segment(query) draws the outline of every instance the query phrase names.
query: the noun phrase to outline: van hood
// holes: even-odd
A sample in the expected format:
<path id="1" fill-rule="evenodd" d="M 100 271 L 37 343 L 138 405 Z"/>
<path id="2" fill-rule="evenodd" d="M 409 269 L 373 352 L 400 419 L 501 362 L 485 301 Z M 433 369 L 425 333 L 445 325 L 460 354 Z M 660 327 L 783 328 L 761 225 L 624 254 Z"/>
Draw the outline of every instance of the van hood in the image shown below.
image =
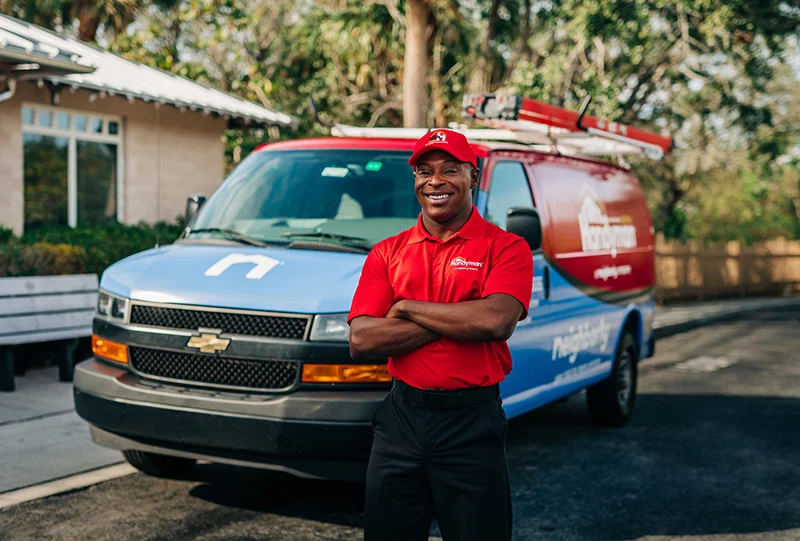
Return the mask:
<path id="1" fill-rule="evenodd" d="M 103 274 L 100 287 L 109 292 L 136 300 L 217 307 L 302 313 L 348 312 L 366 256 L 357 254 L 261 247 L 175 244 L 146 251 L 120 261 L 109 267 Z"/>

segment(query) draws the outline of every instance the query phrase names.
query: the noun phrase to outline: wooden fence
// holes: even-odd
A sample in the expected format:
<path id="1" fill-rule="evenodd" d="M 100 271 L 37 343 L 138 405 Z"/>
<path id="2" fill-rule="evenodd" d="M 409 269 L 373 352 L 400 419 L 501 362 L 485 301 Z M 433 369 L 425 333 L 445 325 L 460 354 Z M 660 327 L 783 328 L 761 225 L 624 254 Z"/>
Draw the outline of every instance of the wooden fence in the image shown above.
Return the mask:
<path id="1" fill-rule="evenodd" d="M 660 235 L 656 242 L 658 301 L 662 303 L 679 300 L 699 300 L 740 296 L 781 295 L 791 294 L 800 291 L 800 241 L 790 241 L 779 239 L 749 245 L 739 242 L 710 245 L 697 241 L 681 242 L 667 241 Z"/>

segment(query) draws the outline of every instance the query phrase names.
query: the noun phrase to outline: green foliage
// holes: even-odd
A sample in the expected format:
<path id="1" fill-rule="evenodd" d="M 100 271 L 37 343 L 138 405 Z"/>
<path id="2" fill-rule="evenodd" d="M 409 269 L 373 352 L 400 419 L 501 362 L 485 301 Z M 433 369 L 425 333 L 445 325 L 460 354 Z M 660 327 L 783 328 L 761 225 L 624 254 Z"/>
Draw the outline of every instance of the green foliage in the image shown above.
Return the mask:
<path id="1" fill-rule="evenodd" d="M 110 265 L 128 256 L 156 246 L 173 242 L 180 235 L 182 225 L 162 222 L 154 225 L 131 226 L 115 223 L 75 228 L 58 228 L 42 229 L 24 234 L 21 239 L 14 237 L 9 230 L 0 230 L 0 276 L 57 275 L 61 274 L 92 273 L 101 274 Z"/>
<path id="2" fill-rule="evenodd" d="M 10 242 L 14 239 L 14 233 L 11 229 L 0 226 L 0 246 Z"/>
<path id="3" fill-rule="evenodd" d="M 64 244 L 36 243 L 28 246 L 16 240 L 7 243 L 0 247 L 0 277 L 9 276 L 23 276 L 46 275 L 74 274 L 84 272 L 83 261 L 85 257 L 85 250 L 81 247 Z"/>
<path id="4" fill-rule="evenodd" d="M 589 113 L 673 135 L 676 147 L 662 163 L 633 161 L 632 167 L 642 179 L 657 229 L 674 238 L 756 239 L 779 234 L 800 238 L 800 184 L 797 175 L 800 93 L 796 75 L 786 64 L 798 55 L 800 23 L 795 2 L 735 0 L 476 0 L 472 2 L 429 0 L 429 127 L 459 120 L 462 94 L 477 84 L 482 90 L 515 92 L 575 110 L 586 96 L 593 96 Z M 402 126 L 404 47 L 406 0 L 275 0 L 160 0 L 153 2 L 129 0 L 137 5 L 134 24 L 111 23 L 101 39 L 114 53 L 214 86 L 300 118 L 298 134 L 275 130 L 229 130 L 224 140 L 229 169 L 261 143 L 290 137 L 325 135 L 328 130 L 312 121 L 306 98 L 313 97 L 325 120 L 361 125 Z M 12 10 L 42 24 L 58 25 L 58 13 L 74 13 L 74 6 L 91 4 L 84 0 L 32 0 L 24 4 L 0 0 L 0 11 Z M 128 0 L 95 0 L 96 12 L 106 14 L 110 5 Z"/>

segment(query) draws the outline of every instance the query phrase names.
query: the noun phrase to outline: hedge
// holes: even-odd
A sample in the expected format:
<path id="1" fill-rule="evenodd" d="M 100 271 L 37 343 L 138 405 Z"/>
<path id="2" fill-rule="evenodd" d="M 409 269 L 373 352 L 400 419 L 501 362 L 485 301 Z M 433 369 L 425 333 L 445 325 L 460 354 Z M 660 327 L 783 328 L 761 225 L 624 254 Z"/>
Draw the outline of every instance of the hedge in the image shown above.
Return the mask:
<path id="1" fill-rule="evenodd" d="M 100 275 L 108 266 L 128 256 L 159 245 L 172 243 L 180 234 L 183 225 L 162 222 L 154 225 L 143 224 L 132 226 L 116 223 L 94 226 L 84 226 L 76 228 L 49 228 L 26 233 L 19 239 L 8 229 L 0 228 L 0 277 L 94 273 Z"/>

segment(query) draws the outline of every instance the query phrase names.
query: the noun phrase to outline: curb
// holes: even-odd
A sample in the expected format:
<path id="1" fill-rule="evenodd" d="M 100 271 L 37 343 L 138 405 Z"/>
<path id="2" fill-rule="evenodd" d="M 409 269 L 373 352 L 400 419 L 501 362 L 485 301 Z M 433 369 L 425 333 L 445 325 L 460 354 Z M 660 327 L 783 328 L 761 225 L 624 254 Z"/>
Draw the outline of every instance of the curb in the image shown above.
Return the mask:
<path id="1" fill-rule="evenodd" d="M 106 481 L 129 475 L 138 471 L 128 464 L 124 462 L 95 469 L 27 487 L 6 492 L 0 494 L 0 509 L 11 507 L 19 504 L 85 488 Z"/>
<path id="2" fill-rule="evenodd" d="M 783 302 L 777 302 L 748 306 L 744 306 L 734 310 L 727 311 L 661 327 L 654 329 L 654 336 L 656 340 L 669 337 L 699 328 L 709 326 L 716 323 L 736 320 L 742 315 L 762 310 L 777 311 L 781 312 L 786 311 L 800 311 L 800 298 L 793 297 L 785 299 Z"/>

